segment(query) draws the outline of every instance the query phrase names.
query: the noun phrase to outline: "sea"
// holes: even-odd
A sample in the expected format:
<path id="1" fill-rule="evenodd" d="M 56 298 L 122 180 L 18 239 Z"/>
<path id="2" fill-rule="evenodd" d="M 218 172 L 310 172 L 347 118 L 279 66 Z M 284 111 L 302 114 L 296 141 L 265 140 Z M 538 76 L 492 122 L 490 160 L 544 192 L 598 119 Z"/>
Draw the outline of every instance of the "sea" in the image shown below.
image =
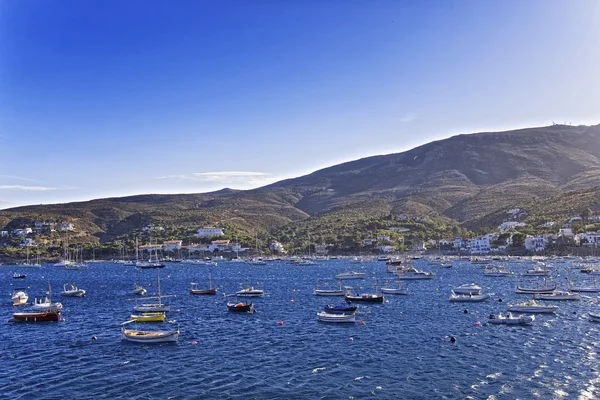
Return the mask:
<path id="1" fill-rule="evenodd" d="M 409 295 L 386 295 L 384 304 L 359 304 L 355 324 L 331 324 L 317 321 L 316 315 L 327 304 L 342 304 L 344 298 L 314 296 L 315 285 L 334 281 L 337 273 L 355 271 L 368 273 L 365 279 L 344 282 L 356 293 L 374 293 L 380 286 L 397 284 L 381 261 L 353 263 L 345 259 L 321 261 L 315 266 L 290 265 L 278 260 L 261 266 L 227 261 L 213 266 L 172 262 L 162 269 L 141 270 L 115 263 L 92 263 L 77 271 L 46 265 L 40 268 L 0 266 L 2 300 L 0 322 L 0 399 L 464 399 L 600 399 L 600 368 L 598 356 L 600 325 L 586 319 L 587 312 L 600 312 L 597 294 L 584 295 L 581 301 L 555 302 L 560 307 L 555 314 L 538 314 L 532 326 L 489 325 L 488 315 L 506 312 L 508 306 L 531 298 L 514 292 L 516 285 L 542 285 L 539 277 L 524 283 L 522 273 L 533 263 L 500 261 L 516 274 L 508 277 L 485 277 L 481 265 L 471 264 L 468 260 L 454 261 L 452 268 L 441 268 L 422 259 L 412 261 L 415 267 L 436 273 L 432 280 L 408 281 Z M 133 284 L 146 286 L 149 297 L 156 294 L 159 274 L 163 300 L 172 306 L 165 323 L 139 324 L 150 329 L 169 329 L 179 326 L 181 333 L 177 344 L 139 344 L 121 340 L 121 323 L 128 320 L 134 305 Z M 50 284 L 53 300 L 64 304 L 63 322 L 27 323 L 9 321 L 16 308 L 11 305 L 9 293 L 17 287 L 26 287 L 31 298 L 47 293 Z M 255 304 L 256 313 L 229 313 L 223 294 L 238 291 L 246 285 L 265 290 L 265 297 L 248 299 Z M 492 297 L 482 303 L 449 303 L 451 288 L 475 281 Z M 559 259 L 551 268 L 551 280 L 567 289 L 567 270 L 576 264 Z M 188 294 L 192 281 L 206 288 L 210 276 L 218 288 L 217 296 L 195 296 Z M 88 292 L 84 298 L 66 298 L 59 295 L 65 283 L 74 283 Z M 569 277 L 580 285 L 591 278 L 574 268 Z M 12 279 L 13 272 L 26 273 L 26 279 Z"/>

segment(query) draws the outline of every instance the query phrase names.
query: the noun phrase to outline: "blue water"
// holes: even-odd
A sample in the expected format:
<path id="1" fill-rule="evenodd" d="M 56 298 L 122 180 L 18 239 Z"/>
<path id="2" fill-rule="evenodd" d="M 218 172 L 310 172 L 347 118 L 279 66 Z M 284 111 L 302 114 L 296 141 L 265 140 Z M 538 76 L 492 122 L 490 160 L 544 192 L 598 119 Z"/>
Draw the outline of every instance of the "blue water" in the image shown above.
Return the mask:
<path id="1" fill-rule="evenodd" d="M 318 279 L 330 279 L 341 271 L 358 270 L 369 273 L 369 279 L 347 282 L 361 287 L 363 292 L 372 291 L 373 283 L 392 278 L 381 261 L 354 265 L 338 259 L 315 266 L 295 266 L 277 262 L 262 267 L 228 263 L 212 267 L 174 263 L 161 270 L 140 270 L 115 264 L 99 263 L 78 271 L 46 266 L 38 270 L 1 266 L 1 292 L 7 295 L 13 288 L 28 285 L 30 297 L 44 293 L 50 280 L 55 299 L 64 302 L 64 323 L 8 323 L 13 311 L 8 295 L 3 302 L 0 341 L 0 398 L 21 399 L 97 398 L 158 399 L 232 398 L 257 399 L 353 399 L 376 398 L 453 399 L 476 398 L 501 399 L 600 398 L 600 368 L 597 354 L 600 326 L 585 319 L 587 311 L 599 312 L 595 294 L 577 302 L 556 302 L 560 307 L 556 314 L 538 315 L 532 327 L 491 326 L 485 323 L 490 313 L 506 312 L 506 306 L 529 297 L 513 293 L 518 277 L 483 277 L 482 267 L 459 261 L 452 269 L 440 269 L 418 260 L 415 266 L 437 273 L 432 281 L 409 281 L 410 296 L 387 296 L 389 304 L 360 305 L 356 318 L 365 324 L 341 325 L 316 322 L 316 314 L 326 303 L 338 303 L 340 298 L 315 297 L 312 292 Z M 161 277 L 161 293 L 175 296 L 167 299 L 173 309 L 166 317 L 181 326 L 180 343 L 153 345 L 122 342 L 119 325 L 131 315 L 133 282 L 150 286 L 149 293 L 155 293 L 158 273 Z M 221 293 L 237 291 L 244 282 L 265 290 L 265 298 L 254 299 L 256 314 L 229 314 Z M 485 303 L 450 304 L 448 298 L 451 287 L 470 282 L 480 283 L 493 298 Z M 187 293 L 193 280 L 207 286 L 209 272 L 220 293 L 216 296 L 192 296 Z M 85 298 L 60 298 L 61 285 L 73 282 L 88 291 Z M 553 272 L 554 280 L 566 288 L 566 264 L 558 264 Z M 18 281 L 11 278 L 14 271 L 26 273 L 28 278 Z M 527 265 L 511 264 L 514 272 L 521 272 Z M 571 277 L 580 281 L 586 276 L 578 273 Z M 449 342 L 449 334 L 458 338 L 455 343 Z"/>

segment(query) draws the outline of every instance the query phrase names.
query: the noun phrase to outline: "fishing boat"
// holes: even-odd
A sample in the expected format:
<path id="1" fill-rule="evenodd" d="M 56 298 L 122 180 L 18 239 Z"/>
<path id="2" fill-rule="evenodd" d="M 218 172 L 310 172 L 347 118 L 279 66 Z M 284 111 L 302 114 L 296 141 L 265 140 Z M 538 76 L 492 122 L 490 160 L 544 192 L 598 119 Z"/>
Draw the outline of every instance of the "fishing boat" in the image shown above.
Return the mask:
<path id="1" fill-rule="evenodd" d="M 546 293 L 534 294 L 534 299 L 541 300 L 563 301 L 576 300 L 581 300 L 581 296 L 579 293 L 562 291 L 554 291 L 551 293 Z"/>
<path id="2" fill-rule="evenodd" d="M 383 293 L 382 295 L 380 295 L 376 294 L 378 293 L 372 294 L 360 294 L 352 295 L 348 293 L 346 293 L 344 297 L 346 302 L 358 302 L 379 303 L 383 303 L 384 299 Z"/>
<path id="3" fill-rule="evenodd" d="M 568 274 L 569 290 L 572 292 L 576 292 L 583 293 L 581 292 L 590 293 L 596 293 L 600 292 L 600 288 L 596 283 L 595 275 L 592 274 L 592 278 L 593 284 L 592 286 L 573 286 L 570 277 L 570 268 L 568 271 L 569 276 Z"/>
<path id="4" fill-rule="evenodd" d="M 342 288 L 342 283 L 340 280 L 338 288 L 329 288 L 325 289 L 321 288 L 319 288 L 318 284 L 317 286 L 314 290 L 314 295 L 319 296 L 344 296 L 345 292 Z"/>
<path id="5" fill-rule="evenodd" d="M 323 310 L 325 313 L 332 314 L 344 314 L 355 313 L 357 309 L 357 306 L 339 305 L 334 306 L 328 305 L 326 305 Z"/>
<path id="6" fill-rule="evenodd" d="M 73 297 L 81 297 L 85 296 L 86 292 L 84 289 L 79 288 L 73 284 L 64 284 L 64 290 L 60 293 L 62 296 Z"/>
<path id="7" fill-rule="evenodd" d="M 39 322 L 54 321 L 58 321 L 60 314 L 61 310 L 54 308 L 39 310 L 34 310 L 22 312 L 17 312 L 13 313 L 13 321 L 22 322 Z"/>
<path id="8" fill-rule="evenodd" d="M 481 287 L 474 283 L 469 283 L 471 284 L 464 284 L 457 287 L 452 290 L 456 294 L 464 294 L 469 295 L 469 294 L 473 295 L 480 294 L 482 289 Z"/>
<path id="9" fill-rule="evenodd" d="M 526 315 L 522 314 L 520 315 L 514 316 L 509 312 L 506 316 L 502 316 L 502 313 L 497 316 L 491 314 L 488 320 L 488 323 L 497 325 L 501 324 L 510 325 L 528 325 L 532 323 L 535 319 L 535 315 Z"/>
<path id="10" fill-rule="evenodd" d="M 385 287 L 381 288 L 382 293 L 386 294 L 401 295 L 408 295 L 409 293 L 408 288 L 406 287 L 402 287 L 402 281 L 399 279 L 397 282 L 397 287 Z"/>
<path id="11" fill-rule="evenodd" d="M 19 306 L 26 305 L 28 300 L 28 294 L 23 290 L 25 289 L 15 289 L 15 291 L 11 294 L 11 298 L 13 306 Z"/>
<path id="12" fill-rule="evenodd" d="M 253 303 L 235 302 L 228 302 L 227 305 L 228 310 L 232 312 L 243 312 L 250 313 L 254 312 L 254 308 Z"/>
<path id="13" fill-rule="evenodd" d="M 134 283 L 134 289 L 132 292 L 133 294 L 140 295 L 144 296 L 147 292 L 147 290 L 140 285 L 138 285 Z"/>
<path id="14" fill-rule="evenodd" d="M 190 283 L 192 286 L 190 290 L 190 294 L 195 295 L 216 295 L 217 291 L 217 290 L 216 286 L 213 286 L 211 277 L 209 274 L 209 288 L 207 289 L 199 289 L 197 285 L 199 284 L 195 282 Z"/>
<path id="15" fill-rule="evenodd" d="M 521 304 L 510 306 L 508 307 L 508 311 L 514 312 L 529 313 L 552 313 L 558 310 L 558 306 L 552 306 L 542 305 L 538 303 L 533 300 L 528 301 L 520 303 Z"/>
<path id="16" fill-rule="evenodd" d="M 169 311 L 170 307 L 162 303 L 162 298 L 170 296 L 161 296 L 160 278 L 160 274 L 157 278 L 157 296 L 153 297 L 148 297 L 145 299 L 158 299 L 158 303 L 144 303 L 140 305 L 136 304 L 133 309 L 138 312 L 162 312 Z"/>
<path id="17" fill-rule="evenodd" d="M 164 322 L 165 318 L 165 312 L 143 312 L 140 314 L 134 314 L 130 315 L 131 321 L 140 322 Z"/>
<path id="18" fill-rule="evenodd" d="M 548 294 L 554 292 L 557 288 L 557 284 L 554 284 L 554 285 L 550 287 L 546 286 L 542 287 L 534 287 L 536 288 L 528 287 L 522 287 L 517 285 L 515 292 L 519 294 L 540 294 L 544 293 Z"/>
<path id="19" fill-rule="evenodd" d="M 450 302 L 481 302 L 486 300 L 490 298 L 490 294 L 458 294 L 453 291 L 452 291 L 450 296 L 449 299 Z"/>
<path id="20" fill-rule="evenodd" d="M 332 323 L 353 323 L 357 320 L 355 314 L 348 314 L 328 313 L 324 311 L 317 313 L 317 317 L 318 321 Z"/>
<path id="21" fill-rule="evenodd" d="M 496 277 L 509 276 L 512 274 L 512 271 L 508 268 L 500 266 L 493 266 L 489 265 L 485 267 L 484 272 L 483 271 L 484 276 Z"/>
<path id="22" fill-rule="evenodd" d="M 177 342 L 180 332 L 179 327 L 174 330 L 166 330 L 154 331 L 131 329 L 126 329 L 123 325 L 122 330 L 122 339 L 133 342 L 144 343 L 162 343 Z M 125 323 L 129 323 L 129 321 Z"/>
<path id="23" fill-rule="evenodd" d="M 363 279 L 367 274 L 362 272 L 348 271 L 350 272 L 346 272 L 338 274 L 335 277 L 339 280 L 361 279 Z"/>
<path id="24" fill-rule="evenodd" d="M 22 279 L 26 278 L 26 275 L 24 274 L 20 274 L 15 272 L 14 274 L 13 272 L 13 279 Z"/>

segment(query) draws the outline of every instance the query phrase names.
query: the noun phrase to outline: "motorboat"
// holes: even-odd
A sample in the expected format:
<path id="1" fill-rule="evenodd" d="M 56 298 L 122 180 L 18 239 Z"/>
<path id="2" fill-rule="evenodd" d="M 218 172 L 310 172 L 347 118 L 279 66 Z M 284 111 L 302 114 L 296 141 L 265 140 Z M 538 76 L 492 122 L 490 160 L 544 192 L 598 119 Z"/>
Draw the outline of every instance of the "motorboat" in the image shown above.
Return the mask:
<path id="1" fill-rule="evenodd" d="M 481 287 L 474 283 L 469 283 L 471 284 L 464 284 L 457 287 L 452 290 L 456 294 L 464 294 L 468 295 L 471 294 L 473 295 L 480 294 L 482 289 Z"/>
<path id="2" fill-rule="evenodd" d="M 548 287 L 549 286 L 531 288 L 527 287 L 522 287 L 517 285 L 515 292 L 519 294 L 540 294 L 544 293 L 549 294 L 553 292 L 557 289 L 557 284 L 552 285 L 554 286 Z"/>
<path id="3" fill-rule="evenodd" d="M 267 262 L 262 260 L 263 259 L 255 259 L 257 258 L 246 261 L 247 264 L 252 265 L 267 265 Z"/>
<path id="4" fill-rule="evenodd" d="M 65 283 L 63 292 L 59 293 L 63 296 L 72 297 L 81 297 L 85 296 L 86 292 L 84 289 L 79 288 L 73 284 L 66 284 Z"/>
<path id="5" fill-rule="evenodd" d="M 260 289 L 256 289 L 253 287 L 245 287 L 245 288 L 235 293 L 236 296 L 257 297 L 263 297 L 264 295 L 264 290 Z"/>
<path id="6" fill-rule="evenodd" d="M 143 312 L 140 314 L 134 314 L 130 315 L 131 321 L 140 322 L 164 322 L 165 318 L 166 317 L 165 312 Z"/>
<path id="7" fill-rule="evenodd" d="M 490 294 L 458 294 L 453 291 L 452 291 L 450 296 L 449 299 L 450 302 L 481 302 L 486 300 L 490 298 Z"/>
<path id="8" fill-rule="evenodd" d="M 50 296 L 36 296 L 33 304 L 31 308 L 36 311 L 51 310 L 58 310 L 62 312 L 63 306 L 60 302 L 56 302 L 52 303 Z"/>
<path id="9" fill-rule="evenodd" d="M 600 322 L 600 314 L 595 314 L 590 312 L 589 314 L 588 312 L 588 319 L 593 322 Z"/>
<path id="10" fill-rule="evenodd" d="M 401 280 L 398 280 L 397 287 L 385 287 L 381 288 L 382 293 L 388 294 L 401 295 L 408 295 L 409 293 L 408 288 L 406 287 L 402 287 L 401 284 Z"/>
<path id="11" fill-rule="evenodd" d="M 533 300 L 528 301 L 520 303 L 521 304 L 510 306 L 508 307 L 508 311 L 514 312 L 527 313 L 552 313 L 558 310 L 558 306 L 553 306 L 543 305 L 538 303 Z"/>
<path id="12" fill-rule="evenodd" d="M 135 266 L 141 269 L 153 269 L 164 268 L 166 265 L 162 263 L 158 262 L 150 261 L 139 261 L 135 263 Z"/>
<path id="13" fill-rule="evenodd" d="M 524 275 L 533 276 L 547 276 L 548 274 L 548 272 L 546 268 L 542 268 L 538 266 L 534 267 L 525 271 Z"/>
<path id="14" fill-rule="evenodd" d="M 346 293 L 345 296 L 345 301 L 348 302 L 360 302 L 379 303 L 383 303 L 384 299 L 384 295 L 372 294 L 359 294 L 353 295 Z"/>
<path id="15" fill-rule="evenodd" d="M 326 305 L 323 310 L 325 313 L 334 314 L 346 314 L 355 313 L 357 309 L 357 306 L 341 305 L 334 306 L 328 305 Z"/>
<path id="16" fill-rule="evenodd" d="M 227 305 L 228 310 L 232 312 L 243 312 L 250 313 L 254 312 L 254 308 L 253 303 L 233 302 L 228 302 Z"/>
<path id="17" fill-rule="evenodd" d="M 24 274 L 20 274 L 15 272 L 13 275 L 13 279 L 22 279 L 26 278 L 26 275 Z"/>
<path id="18" fill-rule="evenodd" d="M 332 323 L 356 323 L 356 318 L 355 314 L 350 314 L 328 313 L 324 311 L 317 313 L 317 317 L 318 321 Z"/>
<path id="19" fill-rule="evenodd" d="M 16 291 L 12 293 L 11 294 L 11 298 L 13 306 L 19 306 L 26 305 L 28 301 L 28 295 L 24 290 L 20 289 L 16 289 Z"/>
<path id="20" fill-rule="evenodd" d="M 538 300 L 551 300 L 556 301 L 577 300 L 581 300 L 581 296 L 579 293 L 562 291 L 555 291 L 548 294 L 544 293 L 540 294 L 534 294 L 534 298 Z"/>
<path id="21" fill-rule="evenodd" d="M 336 278 L 340 280 L 361 279 L 365 278 L 367 274 L 362 272 L 348 271 L 350 272 L 346 272 L 342 273 L 336 275 Z"/>
<path id="22" fill-rule="evenodd" d="M 508 268 L 500 266 L 493 266 L 489 265 L 485 267 L 484 272 L 483 271 L 484 276 L 497 277 L 508 276 L 512 275 L 512 271 Z"/>
<path id="23" fill-rule="evenodd" d="M 514 316 L 509 312 L 506 316 L 502 316 L 502 313 L 497 316 L 491 314 L 487 322 L 491 324 L 520 325 L 527 325 L 532 324 L 535 319 L 535 315 L 526 315 L 522 314 L 520 315 Z"/>
<path id="24" fill-rule="evenodd" d="M 134 294 L 138 295 L 142 295 L 142 296 L 146 294 L 147 292 L 147 290 L 143 287 L 134 283 L 135 288 L 134 289 L 132 292 Z"/>
<path id="25" fill-rule="evenodd" d="M 176 330 L 160 331 L 151 331 L 132 329 L 127 329 L 124 327 L 122 327 L 122 339 L 133 342 L 144 343 L 158 343 L 177 342 L 180 333 L 179 326 Z"/>
<path id="26" fill-rule="evenodd" d="M 51 309 L 35 310 L 28 311 L 22 312 L 17 312 L 13 313 L 13 321 L 22 322 L 39 322 L 54 321 L 58 321 L 62 309 L 54 308 L 49 308 Z"/>
<path id="27" fill-rule="evenodd" d="M 402 271 L 397 272 L 397 275 L 400 280 L 421 280 L 432 279 L 435 273 L 429 272 L 425 272 L 412 267 Z"/>

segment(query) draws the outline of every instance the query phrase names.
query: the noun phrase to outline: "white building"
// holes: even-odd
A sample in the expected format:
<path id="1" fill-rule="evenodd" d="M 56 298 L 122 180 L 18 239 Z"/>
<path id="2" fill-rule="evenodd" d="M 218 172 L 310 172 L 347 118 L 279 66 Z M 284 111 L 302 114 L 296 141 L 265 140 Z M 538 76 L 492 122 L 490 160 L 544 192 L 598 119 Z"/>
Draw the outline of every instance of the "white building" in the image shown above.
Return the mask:
<path id="1" fill-rule="evenodd" d="M 163 242 L 162 248 L 166 251 L 173 251 L 181 249 L 182 245 L 182 240 L 170 240 Z"/>
<path id="2" fill-rule="evenodd" d="M 147 226 L 142 228 L 143 231 L 162 231 L 165 229 L 161 226 L 154 226 L 150 225 L 152 226 Z"/>
<path id="3" fill-rule="evenodd" d="M 271 240 L 269 244 L 269 249 L 273 252 L 279 253 L 283 253 L 285 252 L 284 248 L 282 244 L 276 240 Z"/>
<path id="4" fill-rule="evenodd" d="M 596 232 L 588 232 L 577 235 L 581 246 L 592 247 L 597 247 L 600 242 L 600 233 Z"/>
<path id="5" fill-rule="evenodd" d="M 30 238 L 25 238 L 21 244 L 20 245 L 21 247 L 34 246 L 35 244 L 35 240 Z"/>
<path id="6" fill-rule="evenodd" d="M 520 207 L 515 209 L 512 209 L 507 211 L 507 214 L 512 215 L 510 216 L 514 217 L 520 213 L 521 211 Z"/>
<path id="7" fill-rule="evenodd" d="M 379 251 L 385 253 L 394 252 L 396 251 L 396 247 L 395 246 L 385 245 L 384 246 L 380 246 L 378 247 Z"/>
<path id="8" fill-rule="evenodd" d="M 529 251 L 540 252 L 545 250 L 546 240 L 543 236 L 536 236 L 528 235 L 525 239 L 524 244 L 525 249 Z"/>
<path id="9" fill-rule="evenodd" d="M 13 234 L 19 236 L 28 236 L 26 235 L 33 233 L 32 228 L 24 228 L 22 229 L 16 229 L 12 231 Z"/>
<path id="10" fill-rule="evenodd" d="M 554 226 L 555 223 L 551 221 L 548 221 L 541 225 L 541 227 L 544 227 L 549 228 L 553 226 Z"/>
<path id="11" fill-rule="evenodd" d="M 218 236 L 222 236 L 224 235 L 223 228 L 213 227 L 201 227 L 203 228 L 199 228 L 197 234 L 195 235 L 199 237 Z"/>
<path id="12" fill-rule="evenodd" d="M 230 251 L 230 240 L 215 240 L 211 242 L 211 243 L 208 247 L 208 251 L 214 252 L 215 250 L 222 251 Z"/>
<path id="13" fill-rule="evenodd" d="M 381 241 L 388 242 L 390 241 L 390 237 L 389 235 L 379 234 L 377 236 L 377 241 Z"/>
<path id="14" fill-rule="evenodd" d="M 560 228 L 559 231 L 558 236 L 563 236 L 573 238 L 575 236 L 570 228 Z"/>
<path id="15" fill-rule="evenodd" d="M 64 222 L 62 222 L 59 227 L 59 230 L 62 231 L 73 231 L 74 229 L 74 227 L 72 223 Z"/>
<path id="16" fill-rule="evenodd" d="M 323 255 L 328 253 L 328 245 L 324 244 L 314 244 L 315 252 L 317 254 Z"/>
<path id="17" fill-rule="evenodd" d="M 526 226 L 526 224 L 521 222 L 509 221 L 507 221 L 498 226 L 498 230 L 502 233 L 503 233 L 511 229 L 521 226 Z"/>
<path id="18" fill-rule="evenodd" d="M 467 247 L 471 254 L 488 254 L 490 251 L 490 236 L 484 236 L 482 237 L 472 238 L 467 241 Z"/>
<path id="19" fill-rule="evenodd" d="M 4 237 L 8 236 L 9 232 L 7 231 L 0 231 L 0 237 Z"/>

